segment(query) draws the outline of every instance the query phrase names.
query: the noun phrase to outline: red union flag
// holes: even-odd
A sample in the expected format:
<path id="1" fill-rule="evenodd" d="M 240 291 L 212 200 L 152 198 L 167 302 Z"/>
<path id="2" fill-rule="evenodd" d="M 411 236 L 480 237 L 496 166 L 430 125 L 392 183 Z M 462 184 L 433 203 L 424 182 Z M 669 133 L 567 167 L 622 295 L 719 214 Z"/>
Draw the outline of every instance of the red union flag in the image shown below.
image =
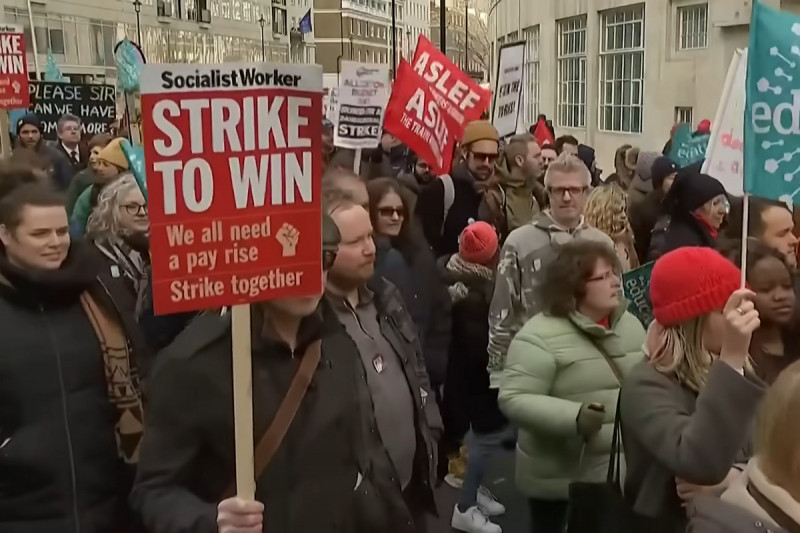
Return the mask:
<path id="1" fill-rule="evenodd" d="M 27 61 L 23 30 L 22 26 L 2 24 L 0 28 L 0 109 L 28 108 L 30 104 Z"/>
<path id="2" fill-rule="evenodd" d="M 457 66 L 453 63 L 424 36 L 420 35 L 413 59 L 413 70 L 430 85 L 440 105 L 445 108 L 459 128 L 451 133 L 460 138 L 467 123 L 480 119 L 482 114 L 490 108 L 492 96 L 490 91 L 481 87 Z"/>
<path id="3" fill-rule="evenodd" d="M 322 72 L 320 66 L 259 63 L 235 63 L 218 65 L 146 64 L 141 73 L 141 94 L 151 235 L 154 305 L 158 314 L 213 308 L 283 297 L 318 295 L 322 293 L 321 235 L 321 152 Z"/>
<path id="4" fill-rule="evenodd" d="M 433 171 L 438 174 L 449 173 L 452 161 L 455 138 L 452 133 L 453 129 L 458 127 L 441 106 L 428 83 L 416 73 L 407 61 L 401 60 L 398 69 L 390 99 L 386 109 L 384 129 L 399 139 L 431 166 Z"/>

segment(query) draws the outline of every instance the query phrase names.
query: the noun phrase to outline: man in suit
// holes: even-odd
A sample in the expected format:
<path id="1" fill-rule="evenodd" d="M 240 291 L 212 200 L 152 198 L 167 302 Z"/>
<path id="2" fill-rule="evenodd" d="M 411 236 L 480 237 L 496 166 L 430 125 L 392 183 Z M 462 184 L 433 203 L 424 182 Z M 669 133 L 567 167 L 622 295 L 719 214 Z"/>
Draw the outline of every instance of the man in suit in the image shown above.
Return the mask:
<path id="1" fill-rule="evenodd" d="M 75 115 L 65 114 L 59 118 L 57 125 L 58 142 L 55 147 L 66 156 L 70 163 L 74 174 L 86 168 L 89 159 L 87 150 L 80 143 L 82 126 L 81 119 Z"/>

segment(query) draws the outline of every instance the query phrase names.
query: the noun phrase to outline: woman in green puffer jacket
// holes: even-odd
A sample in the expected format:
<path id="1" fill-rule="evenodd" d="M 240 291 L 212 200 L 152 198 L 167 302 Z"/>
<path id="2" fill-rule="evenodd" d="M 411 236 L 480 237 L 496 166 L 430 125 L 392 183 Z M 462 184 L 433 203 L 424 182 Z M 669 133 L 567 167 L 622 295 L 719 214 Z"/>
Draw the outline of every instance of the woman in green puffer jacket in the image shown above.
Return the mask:
<path id="1" fill-rule="evenodd" d="M 519 430 L 516 461 L 516 479 L 518 487 L 529 499 L 532 518 L 532 530 L 538 533 L 561 533 L 565 524 L 569 484 L 575 481 L 603 482 L 607 472 L 615 415 L 621 380 L 643 357 L 642 349 L 645 333 L 641 323 L 627 311 L 627 304 L 620 296 L 621 282 L 619 260 L 613 249 L 603 242 L 574 241 L 561 247 L 558 258 L 547 267 L 539 293 L 543 311 L 529 320 L 516 336 L 509 347 L 505 371 L 498 398 L 501 410 Z"/>

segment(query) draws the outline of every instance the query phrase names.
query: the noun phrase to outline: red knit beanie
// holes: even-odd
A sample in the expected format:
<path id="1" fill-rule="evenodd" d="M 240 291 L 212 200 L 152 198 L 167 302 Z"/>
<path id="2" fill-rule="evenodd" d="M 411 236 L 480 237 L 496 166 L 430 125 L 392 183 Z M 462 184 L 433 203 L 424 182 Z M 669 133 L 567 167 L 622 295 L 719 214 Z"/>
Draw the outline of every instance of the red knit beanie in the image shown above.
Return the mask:
<path id="1" fill-rule="evenodd" d="M 462 232 L 459 239 L 459 254 L 462 259 L 467 262 L 487 266 L 491 265 L 496 255 L 498 248 L 498 237 L 492 226 L 485 222 L 479 221 L 467 226 Z"/>
<path id="2" fill-rule="evenodd" d="M 663 326 L 674 326 L 723 308 L 731 294 L 740 287 L 740 270 L 731 262 L 711 248 L 699 247 L 683 247 L 668 253 L 658 259 L 652 271 L 650 285 L 650 295 L 655 319 Z"/>

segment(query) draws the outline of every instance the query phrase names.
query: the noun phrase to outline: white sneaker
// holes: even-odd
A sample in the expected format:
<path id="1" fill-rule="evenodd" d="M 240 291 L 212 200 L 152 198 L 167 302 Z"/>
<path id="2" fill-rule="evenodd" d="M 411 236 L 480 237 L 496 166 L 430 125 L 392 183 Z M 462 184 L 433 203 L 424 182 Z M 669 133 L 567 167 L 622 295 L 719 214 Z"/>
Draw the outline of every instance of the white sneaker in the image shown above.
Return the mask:
<path id="1" fill-rule="evenodd" d="M 486 487 L 480 486 L 477 495 L 477 505 L 486 515 L 490 517 L 502 515 L 506 512 L 505 508 Z"/>
<path id="2" fill-rule="evenodd" d="M 457 489 L 461 489 L 463 485 L 463 479 L 458 477 L 453 474 L 447 474 L 444 479 L 445 483 L 446 483 L 453 488 Z"/>
<path id="3" fill-rule="evenodd" d="M 451 527 L 456 530 L 468 533 L 502 533 L 502 527 L 489 521 L 488 517 L 476 506 L 471 507 L 464 513 L 460 512 L 456 504 L 451 521 Z"/>

